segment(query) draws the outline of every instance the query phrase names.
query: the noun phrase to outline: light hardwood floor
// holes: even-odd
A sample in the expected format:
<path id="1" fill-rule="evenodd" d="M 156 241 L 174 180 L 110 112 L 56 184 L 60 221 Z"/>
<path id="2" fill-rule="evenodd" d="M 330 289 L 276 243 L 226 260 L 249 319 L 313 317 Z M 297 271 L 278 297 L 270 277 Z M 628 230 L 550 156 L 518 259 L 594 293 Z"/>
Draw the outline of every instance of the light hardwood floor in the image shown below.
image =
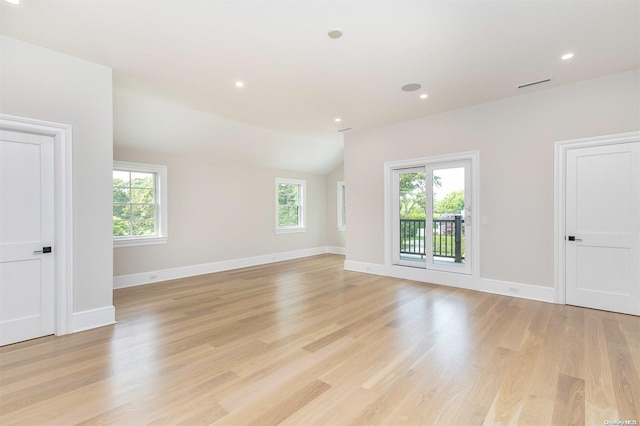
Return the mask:
<path id="1" fill-rule="evenodd" d="M 0 424 L 105 424 L 128 425 L 152 424 L 303 425 L 378 424 L 382 425 L 577 424 L 604 425 L 607 420 L 640 420 L 640 318 L 593 310 L 538 302 L 344 271 L 342 256 L 324 255 L 305 259 L 114 291 L 118 324 L 63 337 L 48 337 L 0 348 Z"/>

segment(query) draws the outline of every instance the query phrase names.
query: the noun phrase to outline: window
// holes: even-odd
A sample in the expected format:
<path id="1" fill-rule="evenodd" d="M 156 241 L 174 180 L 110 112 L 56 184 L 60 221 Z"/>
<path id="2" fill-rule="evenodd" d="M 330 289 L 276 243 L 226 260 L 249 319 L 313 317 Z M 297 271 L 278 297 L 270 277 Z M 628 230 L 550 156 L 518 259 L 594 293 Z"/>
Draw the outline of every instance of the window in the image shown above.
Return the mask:
<path id="1" fill-rule="evenodd" d="M 115 161 L 113 169 L 113 229 L 114 247 L 156 244 L 167 243 L 167 199 L 166 192 L 167 170 L 165 166 Z"/>
<path id="2" fill-rule="evenodd" d="M 344 181 L 338 181 L 337 184 L 337 226 L 339 231 L 346 231 L 346 220 L 345 197 L 345 185 Z"/>
<path id="3" fill-rule="evenodd" d="M 305 207 L 306 181 L 302 180 L 281 178 L 276 178 L 276 233 L 301 232 L 305 232 Z"/>

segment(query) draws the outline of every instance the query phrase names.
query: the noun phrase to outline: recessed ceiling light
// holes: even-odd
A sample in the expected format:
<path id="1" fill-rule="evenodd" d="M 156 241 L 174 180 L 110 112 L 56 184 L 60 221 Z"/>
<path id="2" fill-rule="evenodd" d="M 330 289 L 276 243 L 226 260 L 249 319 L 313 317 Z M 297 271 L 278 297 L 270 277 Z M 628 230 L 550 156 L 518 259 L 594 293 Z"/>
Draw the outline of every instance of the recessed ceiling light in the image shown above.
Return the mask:
<path id="1" fill-rule="evenodd" d="M 567 60 L 573 58 L 574 54 L 572 53 L 567 53 L 563 55 L 562 55 L 561 59 L 563 60 Z"/>
<path id="2" fill-rule="evenodd" d="M 5 0 L 6 2 L 14 5 L 18 5 L 20 4 L 20 0 Z"/>
<path id="3" fill-rule="evenodd" d="M 335 120 L 333 121 L 337 122 L 341 122 L 341 118 L 335 118 Z"/>
<path id="4" fill-rule="evenodd" d="M 239 88 L 244 86 L 244 83 L 241 81 L 237 81 L 235 84 L 236 87 L 240 87 Z"/>
<path id="5" fill-rule="evenodd" d="M 343 34 L 342 30 L 338 28 L 336 28 L 329 31 L 328 34 L 330 38 L 335 39 L 340 38 Z"/>
<path id="6" fill-rule="evenodd" d="M 421 87 L 421 85 L 416 83 L 411 83 L 413 84 L 407 84 L 401 87 L 401 90 L 409 92 L 419 90 Z"/>
<path id="7" fill-rule="evenodd" d="M 428 98 L 428 94 L 421 94 L 420 97 L 420 99 L 426 99 Z"/>

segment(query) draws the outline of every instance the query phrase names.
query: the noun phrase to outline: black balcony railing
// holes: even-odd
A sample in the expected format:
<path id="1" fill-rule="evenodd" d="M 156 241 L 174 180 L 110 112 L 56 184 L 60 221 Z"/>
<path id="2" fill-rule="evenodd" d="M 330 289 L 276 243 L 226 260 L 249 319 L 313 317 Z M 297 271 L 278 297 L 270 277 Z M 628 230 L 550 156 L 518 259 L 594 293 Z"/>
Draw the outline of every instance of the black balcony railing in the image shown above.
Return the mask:
<path id="1" fill-rule="evenodd" d="M 457 215 L 453 218 L 447 219 L 432 219 L 433 251 L 433 256 L 438 257 L 454 259 L 455 262 L 462 263 L 464 259 L 464 220 L 461 215 Z M 400 253 L 403 254 L 425 256 L 425 234 L 426 220 L 422 219 L 400 219 Z"/>

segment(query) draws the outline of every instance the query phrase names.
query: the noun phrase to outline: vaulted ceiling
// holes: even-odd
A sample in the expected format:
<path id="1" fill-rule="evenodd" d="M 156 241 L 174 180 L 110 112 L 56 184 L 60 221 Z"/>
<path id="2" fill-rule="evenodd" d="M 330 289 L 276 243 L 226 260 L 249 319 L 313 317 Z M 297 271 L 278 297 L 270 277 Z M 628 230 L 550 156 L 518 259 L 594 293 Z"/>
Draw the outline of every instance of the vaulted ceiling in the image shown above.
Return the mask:
<path id="1" fill-rule="evenodd" d="M 98 0 L 69 1 L 57 0 L 23 0 L 19 7 L 2 2 L 0 9 L 0 33 L 113 68 L 115 89 L 125 94 L 121 99 L 142 96 L 192 109 L 253 128 L 266 128 L 274 138 L 268 143 L 278 145 L 280 136 L 288 145 L 295 141 L 320 147 L 307 169 L 323 173 L 335 165 L 344 134 L 337 131 L 349 127 L 351 132 L 446 111 L 640 67 L 640 1 L 630 1 L 312 1 Z M 129 122 L 120 132 L 116 121 L 116 137 L 135 145 L 138 139 L 119 134 L 136 125 Z M 422 89 L 412 92 L 401 91 L 402 85 L 417 82 Z M 546 79 L 551 81 L 519 90 L 518 85 Z M 328 31 L 337 28 L 344 34 L 339 39 L 329 38 Z M 159 149 L 176 149 L 168 139 Z M 575 55 L 567 61 L 560 58 L 568 51 Z M 235 87 L 242 80 L 244 87 Z"/>

